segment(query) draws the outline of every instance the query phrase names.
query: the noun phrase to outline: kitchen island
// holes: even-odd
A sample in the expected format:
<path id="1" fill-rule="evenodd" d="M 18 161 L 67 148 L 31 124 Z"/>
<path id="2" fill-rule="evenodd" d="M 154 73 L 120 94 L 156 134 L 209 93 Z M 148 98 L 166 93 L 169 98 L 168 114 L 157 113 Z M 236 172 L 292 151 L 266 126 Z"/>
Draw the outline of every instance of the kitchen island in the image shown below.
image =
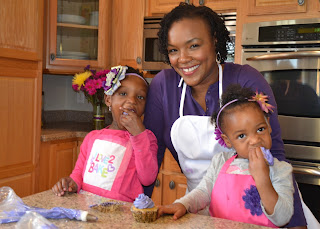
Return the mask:
<path id="1" fill-rule="evenodd" d="M 176 221 L 172 219 L 172 215 L 168 215 L 161 217 L 152 223 L 139 223 L 135 221 L 130 210 L 132 203 L 126 202 L 122 202 L 123 204 L 118 211 L 103 213 L 97 210 L 89 208 L 89 205 L 98 204 L 103 202 L 110 201 L 109 199 L 94 195 L 82 194 L 67 194 L 63 197 L 56 197 L 51 190 L 46 191 L 22 198 L 25 204 L 31 206 L 49 209 L 55 207 L 61 207 L 85 210 L 99 218 L 98 221 L 92 222 L 87 222 L 65 219 L 54 220 L 53 218 L 49 220 L 59 228 L 73 228 L 71 229 L 80 228 L 140 228 L 138 229 L 147 228 L 194 228 L 229 229 L 262 229 L 267 227 L 259 226 L 232 221 L 189 213 Z M 16 223 L 9 224 L 5 224 L 1 225 L 1 228 L 14 228 Z"/>

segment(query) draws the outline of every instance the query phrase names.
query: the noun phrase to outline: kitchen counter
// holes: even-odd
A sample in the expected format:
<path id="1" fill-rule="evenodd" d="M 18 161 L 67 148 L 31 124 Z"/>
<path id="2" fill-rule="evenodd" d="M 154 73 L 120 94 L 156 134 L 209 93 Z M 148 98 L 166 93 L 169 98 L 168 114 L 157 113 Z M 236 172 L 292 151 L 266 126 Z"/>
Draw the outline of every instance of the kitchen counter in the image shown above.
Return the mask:
<path id="1" fill-rule="evenodd" d="M 43 128 L 41 130 L 41 140 L 42 142 L 46 142 L 56 140 L 62 140 L 72 138 L 84 138 L 91 130 L 92 132 L 92 123 L 82 122 L 54 122 L 56 123 L 51 123 L 45 124 Z"/>
<path id="2" fill-rule="evenodd" d="M 98 217 L 98 221 L 94 222 L 87 222 L 65 219 L 50 219 L 50 221 L 60 228 L 119 228 L 167 228 L 181 228 L 185 229 L 190 228 L 194 228 L 229 229 L 262 229 L 266 227 L 232 221 L 189 213 L 175 221 L 172 219 L 172 215 L 168 215 L 161 217 L 152 223 L 139 223 L 135 221 L 130 210 L 132 203 L 127 202 L 123 202 L 124 204 L 119 211 L 105 213 L 89 208 L 90 205 L 108 201 L 108 199 L 94 195 L 80 194 L 68 194 L 63 197 L 58 197 L 53 194 L 51 190 L 46 191 L 22 198 L 25 204 L 32 206 L 43 208 L 63 207 L 76 209 L 87 210 L 92 214 Z M 5 224 L 1 225 L 1 228 L 14 228 L 15 223 Z"/>

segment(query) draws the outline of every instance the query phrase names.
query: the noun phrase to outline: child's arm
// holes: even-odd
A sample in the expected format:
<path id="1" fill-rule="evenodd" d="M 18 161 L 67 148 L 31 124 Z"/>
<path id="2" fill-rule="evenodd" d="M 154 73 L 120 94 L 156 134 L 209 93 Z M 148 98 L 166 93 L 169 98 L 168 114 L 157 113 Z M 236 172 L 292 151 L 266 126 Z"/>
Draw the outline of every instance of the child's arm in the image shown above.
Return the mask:
<path id="1" fill-rule="evenodd" d="M 141 184 L 147 186 L 153 183 L 156 178 L 158 173 L 157 152 L 158 149 L 157 140 L 153 133 L 149 130 L 146 130 L 139 134 L 135 136 L 130 136 L 130 140 L 132 144 L 135 161 L 136 169 Z"/>
<path id="2" fill-rule="evenodd" d="M 269 175 L 269 167 L 266 163 L 263 155 L 260 148 L 256 147 L 258 148 L 251 149 L 249 152 L 249 169 L 250 173 L 255 181 L 261 200 L 266 212 L 271 215 L 273 212 L 278 199 L 278 195 L 276 191 L 274 189 L 271 182 Z"/>
<path id="3" fill-rule="evenodd" d="M 264 179 L 259 180 L 258 176 L 258 185 L 256 181 L 257 188 L 259 192 L 261 198 L 262 208 L 265 214 L 275 225 L 280 226 L 287 224 L 290 220 L 293 214 L 294 209 L 293 202 L 293 196 L 294 190 L 292 176 L 292 166 L 288 163 L 283 161 L 279 162 L 276 158 L 274 161 L 274 166 L 268 167 L 268 178 L 272 186 L 272 188 L 277 194 L 277 201 L 276 201 L 271 214 L 267 210 L 265 204 L 271 204 L 265 201 L 265 197 L 267 195 L 268 191 L 263 187 Z M 264 196 L 264 200 L 263 201 L 262 196 Z"/>
<path id="4" fill-rule="evenodd" d="M 201 181 L 198 186 L 189 193 L 177 200 L 171 205 L 161 206 L 159 209 L 159 216 L 166 213 L 169 214 L 174 214 L 173 218 L 176 219 L 184 215 L 185 213 L 183 209 L 186 209 L 187 212 L 195 213 L 203 209 L 210 204 L 211 200 L 211 195 L 213 187 L 220 171 L 224 163 L 229 159 L 232 154 L 225 153 L 221 153 L 214 156 L 208 169 L 206 174 Z"/>
<path id="5" fill-rule="evenodd" d="M 85 164 L 87 156 L 87 151 L 88 143 L 90 140 L 90 139 L 94 137 L 94 131 L 91 131 L 91 132 L 87 134 L 83 141 L 83 142 L 80 147 L 80 152 L 77 159 L 75 166 L 70 176 L 75 182 L 77 184 L 78 188 L 77 187 L 77 192 L 79 192 L 82 186 L 83 180 L 83 173 L 86 166 Z"/>

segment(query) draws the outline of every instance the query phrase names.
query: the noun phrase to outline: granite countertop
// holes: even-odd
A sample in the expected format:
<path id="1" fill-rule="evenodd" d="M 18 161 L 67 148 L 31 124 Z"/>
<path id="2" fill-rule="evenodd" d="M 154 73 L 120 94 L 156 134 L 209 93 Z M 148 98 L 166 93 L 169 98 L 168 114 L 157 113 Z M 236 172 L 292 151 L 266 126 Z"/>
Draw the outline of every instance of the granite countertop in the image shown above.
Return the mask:
<path id="1" fill-rule="evenodd" d="M 139 223 L 135 221 L 130 210 L 132 203 L 124 202 L 119 211 L 103 213 L 97 210 L 88 208 L 91 205 L 101 203 L 110 200 L 105 198 L 94 195 L 82 194 L 68 194 L 63 197 L 58 197 L 53 194 L 51 190 L 49 190 L 22 198 L 22 199 L 26 205 L 49 209 L 55 207 L 61 207 L 85 210 L 99 218 L 98 221 L 92 222 L 85 222 L 67 219 L 50 219 L 51 222 L 60 228 L 119 228 L 140 228 L 138 229 L 147 228 L 182 228 L 184 229 L 193 228 L 229 229 L 261 229 L 266 227 L 243 223 L 206 216 L 189 213 L 179 219 L 174 221 L 171 214 L 161 217 L 154 222 L 150 223 Z M 16 223 L 2 224 L 0 228 L 14 228 Z"/>
<path id="2" fill-rule="evenodd" d="M 41 130 L 41 140 L 42 142 L 46 142 L 56 140 L 61 140 L 71 138 L 84 138 L 91 130 L 92 132 L 92 122 L 52 122 L 54 123 L 49 123 L 44 125 L 44 126 Z"/>

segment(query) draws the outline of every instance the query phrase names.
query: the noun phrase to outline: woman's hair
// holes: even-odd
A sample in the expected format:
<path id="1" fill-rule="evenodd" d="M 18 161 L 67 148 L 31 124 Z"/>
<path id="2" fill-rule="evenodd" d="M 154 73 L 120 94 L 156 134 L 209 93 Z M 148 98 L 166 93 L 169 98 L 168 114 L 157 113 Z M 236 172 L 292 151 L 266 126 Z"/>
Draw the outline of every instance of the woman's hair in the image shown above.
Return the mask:
<path id="1" fill-rule="evenodd" d="M 218 122 L 216 125 L 218 124 L 221 129 L 223 130 L 224 126 L 224 117 L 234 111 L 234 109 L 242 109 L 247 106 L 251 106 L 255 107 L 265 114 L 265 116 L 267 116 L 267 112 L 266 114 L 263 110 L 262 111 L 258 102 L 251 101 L 247 100 L 250 99 L 256 94 L 250 88 L 246 88 L 242 87 L 238 84 L 231 84 L 227 88 L 222 95 L 221 101 L 221 105 L 222 107 L 226 104 L 230 102 L 230 104 L 223 108 L 223 109 L 220 113 Z M 221 108 L 220 108 L 218 112 L 213 114 L 211 118 L 212 123 L 216 122 L 217 116 Z M 232 101 L 236 100 L 237 98 L 237 101 L 233 102 L 230 101 Z"/>
<path id="2" fill-rule="evenodd" d="M 149 85 L 149 84 L 147 80 L 146 80 L 142 71 L 140 73 L 139 69 L 136 69 L 132 67 L 127 65 L 128 69 L 126 70 L 126 74 L 129 73 L 135 73 L 139 75 L 144 79 L 147 84 L 148 87 Z"/>
<path id="3" fill-rule="evenodd" d="M 205 6 L 196 6 L 182 2 L 170 12 L 164 16 L 160 23 L 160 28 L 158 33 L 159 43 L 159 49 L 160 53 L 164 54 L 166 63 L 170 64 L 168 53 L 168 32 L 170 28 L 173 23 L 186 18 L 199 18 L 203 20 L 207 24 L 210 29 L 210 33 L 213 39 L 217 39 L 216 46 L 216 53 L 220 52 L 221 59 L 221 63 L 223 63 L 227 56 L 226 42 L 230 40 L 229 36 L 229 32 L 226 27 L 222 18 L 216 13 L 211 9 Z"/>

